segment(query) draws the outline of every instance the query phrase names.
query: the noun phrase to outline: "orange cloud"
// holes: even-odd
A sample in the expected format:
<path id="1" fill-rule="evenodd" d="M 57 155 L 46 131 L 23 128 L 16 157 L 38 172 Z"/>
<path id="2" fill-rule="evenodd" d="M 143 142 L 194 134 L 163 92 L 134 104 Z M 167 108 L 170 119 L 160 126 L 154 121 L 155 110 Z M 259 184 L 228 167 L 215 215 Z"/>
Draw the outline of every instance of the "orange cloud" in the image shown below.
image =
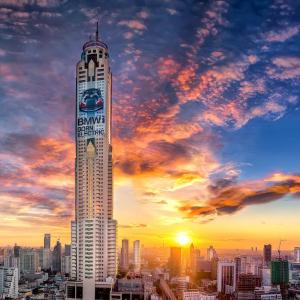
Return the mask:
<path id="1" fill-rule="evenodd" d="M 248 206 L 269 203 L 280 199 L 288 195 L 299 197 L 300 183 L 299 176 L 295 175 L 281 174 L 276 174 L 272 175 L 267 178 L 260 181 L 246 182 L 238 184 L 228 181 L 220 181 L 210 187 L 210 196 L 207 200 L 205 205 L 200 205 L 196 202 L 192 203 L 183 204 L 179 207 L 179 211 L 183 212 L 187 218 L 192 218 L 202 216 L 212 215 L 233 214 Z"/>

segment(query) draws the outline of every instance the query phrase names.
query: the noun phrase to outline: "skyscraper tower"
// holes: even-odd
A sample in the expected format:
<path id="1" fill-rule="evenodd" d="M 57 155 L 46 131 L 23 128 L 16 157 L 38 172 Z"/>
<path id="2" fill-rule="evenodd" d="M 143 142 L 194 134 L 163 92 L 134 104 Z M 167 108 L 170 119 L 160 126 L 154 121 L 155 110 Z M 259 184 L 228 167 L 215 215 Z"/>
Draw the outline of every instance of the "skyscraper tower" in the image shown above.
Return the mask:
<path id="1" fill-rule="evenodd" d="M 80 61 L 77 63 L 76 76 L 76 144 L 75 219 L 72 223 L 72 239 L 71 254 L 72 258 L 71 275 L 73 280 L 77 282 L 76 289 L 76 299 L 92 300 L 104 294 L 103 289 L 113 282 L 116 275 L 116 222 L 113 218 L 112 159 L 111 124 L 111 109 L 112 77 L 109 62 L 108 46 L 103 42 L 99 40 L 97 27 L 96 38 L 84 43 Z"/>
<path id="2" fill-rule="evenodd" d="M 264 265 L 270 267 L 272 256 L 272 248 L 271 244 L 266 244 L 268 245 L 264 245 L 263 254 L 263 259 Z"/>
<path id="3" fill-rule="evenodd" d="M 128 239 L 123 239 L 122 242 L 121 254 L 120 261 L 120 270 L 124 272 L 128 271 L 129 265 L 129 243 Z"/>
<path id="4" fill-rule="evenodd" d="M 134 272 L 139 273 L 141 270 L 141 259 L 140 246 L 140 242 L 139 240 L 135 240 L 133 244 L 133 258 Z"/>
<path id="5" fill-rule="evenodd" d="M 49 233 L 45 233 L 44 236 L 44 249 L 50 249 L 51 245 L 51 235 Z"/>

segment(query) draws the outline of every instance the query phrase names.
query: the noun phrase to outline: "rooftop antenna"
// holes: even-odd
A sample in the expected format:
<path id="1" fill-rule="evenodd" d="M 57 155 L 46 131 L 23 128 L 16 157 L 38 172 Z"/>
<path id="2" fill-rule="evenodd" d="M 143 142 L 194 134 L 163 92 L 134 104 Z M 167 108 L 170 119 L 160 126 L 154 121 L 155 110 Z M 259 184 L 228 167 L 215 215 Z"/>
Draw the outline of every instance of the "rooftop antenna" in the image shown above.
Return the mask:
<path id="1" fill-rule="evenodd" d="M 96 29 L 96 41 L 100 40 L 99 39 L 99 35 L 98 26 L 98 22 L 97 20 Z"/>

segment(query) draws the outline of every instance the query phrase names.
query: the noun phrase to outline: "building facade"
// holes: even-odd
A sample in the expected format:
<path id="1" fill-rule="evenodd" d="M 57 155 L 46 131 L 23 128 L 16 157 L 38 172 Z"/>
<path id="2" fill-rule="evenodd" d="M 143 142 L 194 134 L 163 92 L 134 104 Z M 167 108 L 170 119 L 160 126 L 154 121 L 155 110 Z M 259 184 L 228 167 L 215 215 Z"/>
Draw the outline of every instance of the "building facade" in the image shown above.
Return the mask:
<path id="1" fill-rule="evenodd" d="M 182 251 L 180 247 L 171 247 L 170 250 L 169 264 L 170 276 L 172 277 L 179 276 L 181 275 L 182 267 Z"/>
<path id="2" fill-rule="evenodd" d="M 45 233 L 44 236 L 44 249 L 49 249 L 50 251 L 51 245 L 51 235 L 49 233 Z"/>
<path id="3" fill-rule="evenodd" d="M 18 269 L 16 268 L 11 268 L 0 266 L 0 298 L 3 299 L 9 298 L 10 299 L 14 299 L 18 298 Z"/>
<path id="4" fill-rule="evenodd" d="M 264 245 L 263 255 L 263 259 L 264 265 L 269 267 L 271 263 L 272 257 L 272 245 L 270 244 L 266 244 L 268 245 Z"/>
<path id="5" fill-rule="evenodd" d="M 139 240 L 135 240 L 133 244 L 133 258 L 134 272 L 139 273 L 141 270 L 141 257 L 140 242 Z"/>
<path id="6" fill-rule="evenodd" d="M 123 239 L 122 241 L 122 245 L 120 259 L 120 269 L 122 272 L 126 272 L 128 270 L 129 266 L 129 241 L 127 239 Z"/>
<path id="7" fill-rule="evenodd" d="M 20 265 L 21 273 L 27 273 L 31 274 L 37 272 L 39 268 L 39 258 L 38 254 L 36 250 L 31 248 L 22 248 L 20 252 Z"/>
<path id="8" fill-rule="evenodd" d="M 234 262 L 218 262 L 217 281 L 217 291 L 220 293 L 227 294 L 231 294 L 235 292 L 236 288 L 236 266 Z"/>
<path id="9" fill-rule="evenodd" d="M 77 286 L 82 288 L 81 296 L 76 298 L 90 300 L 95 299 L 101 285 L 106 286 L 114 281 L 116 274 L 116 222 L 113 218 L 113 190 L 111 126 L 111 104 L 112 78 L 109 61 L 109 54 L 107 45 L 98 39 L 98 32 L 96 38 L 85 43 L 83 49 L 80 60 L 77 64 L 76 77 L 77 94 L 76 105 L 76 147 L 75 212 L 76 220 L 72 222 L 71 267 L 71 275 Z"/>
<path id="10" fill-rule="evenodd" d="M 52 254 L 52 271 L 57 272 L 61 272 L 61 265 L 62 251 L 62 247 L 60 241 L 57 241 L 56 245 L 54 247 Z"/>
<path id="11" fill-rule="evenodd" d="M 294 262 L 300 263 L 300 247 L 295 247 L 294 250 Z"/>

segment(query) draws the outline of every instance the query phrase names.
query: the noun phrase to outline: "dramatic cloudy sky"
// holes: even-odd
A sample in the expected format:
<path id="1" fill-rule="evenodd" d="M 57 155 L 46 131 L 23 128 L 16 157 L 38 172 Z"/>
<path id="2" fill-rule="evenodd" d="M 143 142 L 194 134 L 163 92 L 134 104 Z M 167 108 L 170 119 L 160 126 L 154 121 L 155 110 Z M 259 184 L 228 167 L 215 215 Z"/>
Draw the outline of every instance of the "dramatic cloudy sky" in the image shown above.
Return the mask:
<path id="1" fill-rule="evenodd" d="M 134 1 L 0 0 L 0 81 L 0 245 L 15 243 L 38 245 L 42 243 L 42 233 L 48 232 L 66 242 L 69 238 L 69 223 L 73 216 L 74 204 L 74 156 L 75 66 L 80 57 L 82 45 L 94 31 L 97 18 L 101 23 L 101 38 L 109 44 L 113 77 L 113 133 L 115 188 L 115 215 L 119 224 L 119 238 L 141 239 L 144 245 L 172 244 L 177 231 L 186 231 L 201 248 L 211 244 L 219 248 L 260 246 L 265 242 L 277 244 L 279 239 L 286 239 L 286 248 L 300 244 L 299 227 L 300 195 L 300 95 L 300 2 L 291 0 L 263 0 L 186 1 L 172 0 Z"/>

